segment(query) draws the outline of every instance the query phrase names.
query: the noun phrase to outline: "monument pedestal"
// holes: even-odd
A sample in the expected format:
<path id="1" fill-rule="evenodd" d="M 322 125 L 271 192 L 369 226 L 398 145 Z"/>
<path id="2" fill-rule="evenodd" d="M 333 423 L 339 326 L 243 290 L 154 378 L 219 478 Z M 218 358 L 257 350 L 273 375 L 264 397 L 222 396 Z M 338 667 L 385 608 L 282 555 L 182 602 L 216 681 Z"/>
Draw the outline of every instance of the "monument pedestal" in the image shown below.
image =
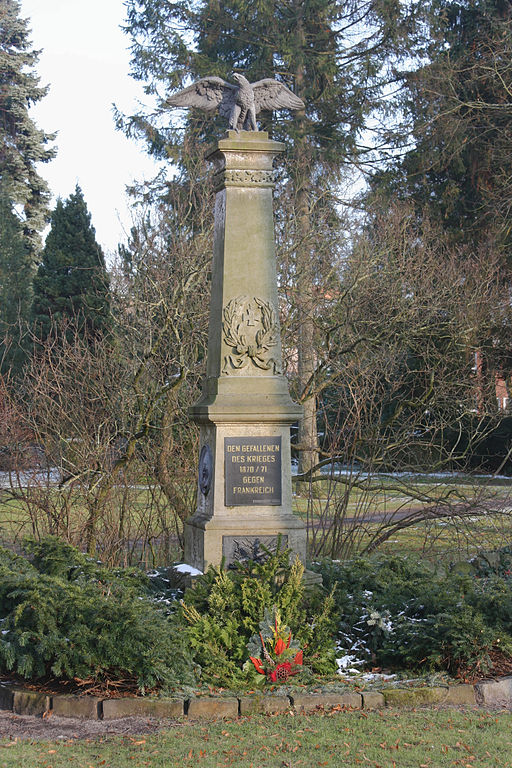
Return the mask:
<path id="1" fill-rule="evenodd" d="M 226 564 L 256 555 L 262 545 L 269 550 L 275 549 L 278 539 L 305 563 L 306 549 L 306 532 L 304 523 L 292 513 L 290 425 L 302 416 L 302 408 L 291 401 L 282 365 L 272 204 L 273 158 L 285 149 L 283 144 L 268 140 L 267 133 L 230 131 L 208 158 L 214 163 L 216 188 L 214 246 L 207 371 L 201 400 L 189 410 L 191 418 L 201 425 L 197 512 L 185 525 L 185 561 L 201 571 L 224 560 Z"/>

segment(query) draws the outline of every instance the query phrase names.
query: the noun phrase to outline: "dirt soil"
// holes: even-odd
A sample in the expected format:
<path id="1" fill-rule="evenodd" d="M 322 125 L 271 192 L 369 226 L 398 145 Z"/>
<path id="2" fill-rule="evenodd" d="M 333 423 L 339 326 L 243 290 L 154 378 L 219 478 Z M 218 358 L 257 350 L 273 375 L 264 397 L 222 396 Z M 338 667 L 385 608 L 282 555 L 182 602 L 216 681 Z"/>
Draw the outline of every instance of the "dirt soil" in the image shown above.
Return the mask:
<path id="1" fill-rule="evenodd" d="M 56 717 L 52 715 L 46 717 L 21 715 L 17 715 L 9 711 L 0 711 L 0 739 L 42 741 L 47 741 L 99 738 L 109 735 L 136 735 L 153 733 L 164 729 L 168 730 L 176 726 L 176 721 L 141 717 L 131 717 L 103 721 Z"/>

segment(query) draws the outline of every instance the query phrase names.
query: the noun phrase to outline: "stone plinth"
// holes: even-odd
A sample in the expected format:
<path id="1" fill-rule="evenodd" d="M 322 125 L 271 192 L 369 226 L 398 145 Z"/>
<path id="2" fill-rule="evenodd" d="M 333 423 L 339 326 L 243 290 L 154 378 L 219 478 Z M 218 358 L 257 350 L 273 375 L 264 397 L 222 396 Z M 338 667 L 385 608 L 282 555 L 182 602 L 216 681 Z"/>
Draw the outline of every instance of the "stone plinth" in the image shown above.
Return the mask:
<path id="1" fill-rule="evenodd" d="M 290 425 L 301 417 L 302 409 L 291 401 L 282 365 L 272 203 L 274 157 L 285 149 L 283 144 L 269 140 L 266 133 L 230 131 L 208 158 L 214 165 L 216 189 L 214 245 L 207 370 L 201 400 L 189 410 L 191 418 L 201 425 L 198 497 L 197 512 L 185 525 L 185 561 L 201 570 L 224 559 L 227 563 L 253 555 L 261 544 L 273 550 L 279 535 L 284 543 L 305 562 L 306 535 L 304 523 L 292 514 Z"/>

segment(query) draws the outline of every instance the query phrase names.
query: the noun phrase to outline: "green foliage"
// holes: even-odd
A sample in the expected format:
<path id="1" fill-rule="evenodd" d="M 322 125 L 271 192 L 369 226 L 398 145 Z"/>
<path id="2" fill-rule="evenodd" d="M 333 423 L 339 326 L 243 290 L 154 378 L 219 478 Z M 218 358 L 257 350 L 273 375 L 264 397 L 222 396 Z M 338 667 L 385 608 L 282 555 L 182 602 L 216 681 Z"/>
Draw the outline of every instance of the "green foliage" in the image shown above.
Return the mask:
<path id="1" fill-rule="evenodd" d="M 475 243 L 484 242 L 491 235 L 495 252 L 501 245 L 510 250 L 510 229 L 507 212 L 510 204 L 510 118 L 503 106 L 509 102 L 512 43 L 512 17 L 510 4 L 497 0 L 469 0 L 463 4 L 456 0 L 430 0 L 425 6 L 427 21 L 424 29 L 426 54 L 418 68 L 407 75 L 401 103 L 409 131 L 402 125 L 395 136 L 396 146 L 407 146 L 405 152 L 396 154 L 389 170 L 376 172 L 377 185 L 391 195 L 414 201 L 420 216 L 425 212 L 442 223 L 445 233 L 453 243 L 467 242 L 475 251 Z"/>
<path id="2" fill-rule="evenodd" d="M 30 537 L 24 540 L 24 548 L 33 566 L 38 572 L 50 576 L 55 576 L 69 580 L 78 569 L 90 575 L 93 570 L 97 570 L 98 564 L 90 558 L 71 545 L 55 536 L 49 536 L 40 541 Z"/>
<path id="3" fill-rule="evenodd" d="M 241 669 L 248 658 L 247 644 L 257 631 L 266 611 L 274 606 L 279 611 L 282 622 L 289 626 L 297 643 L 304 649 L 304 663 L 319 673 L 334 671 L 334 647 L 332 641 L 333 620 L 332 613 L 334 604 L 332 595 L 324 597 L 318 594 L 306 593 L 302 579 L 304 566 L 297 560 L 289 567 L 289 550 L 282 550 L 271 556 L 264 562 L 249 561 L 236 564 L 232 570 L 211 567 L 192 589 L 187 591 L 180 611 L 195 658 L 202 671 L 202 679 L 209 683 L 223 686 L 246 682 L 247 674 Z"/>
<path id="4" fill-rule="evenodd" d="M 40 540 L 26 538 L 23 543 L 31 562 L 38 572 L 53 577 L 58 577 L 69 581 L 94 579 L 106 584 L 120 583 L 124 590 L 132 589 L 135 594 L 143 594 L 150 591 L 150 582 L 148 576 L 138 568 L 106 568 L 102 563 L 81 552 L 71 545 L 55 536 L 48 536 Z"/>
<path id="5" fill-rule="evenodd" d="M 185 3 L 149 0 L 128 0 L 126 31 L 132 42 L 132 76 L 146 83 L 146 90 L 164 98 L 163 89 L 182 87 L 188 80 L 215 74 L 228 79 L 234 71 L 242 71 L 252 81 L 276 75 L 288 83 L 306 103 L 306 113 L 295 115 L 293 120 L 278 115 L 262 114 L 263 128 L 271 130 L 274 137 L 291 143 L 295 157 L 293 167 L 310 162 L 307 184 L 311 189 L 324 183 L 320 174 L 312 171 L 311 156 L 322 163 L 325 175 L 327 164 L 336 169 L 352 154 L 358 151 L 356 137 L 380 95 L 384 81 L 382 64 L 387 57 L 410 52 L 413 14 L 398 3 L 375 3 L 364 8 L 347 3 L 334 4 L 326 0 L 283 1 L 267 0 L 244 3 L 238 1 Z M 146 112 L 130 118 L 123 127 L 130 134 L 145 137 L 150 153 L 165 157 L 176 148 L 178 132 L 167 119 L 156 125 L 155 115 Z M 188 120 L 188 131 L 195 125 L 197 133 L 210 133 L 203 118 L 195 116 Z M 353 29 L 358 28 L 363 19 L 371 33 L 353 36 Z M 299 156 L 307 147 L 307 157 Z"/>
<path id="6" fill-rule="evenodd" d="M 110 322 L 109 284 L 103 253 L 95 238 L 95 231 L 81 189 L 77 186 L 74 193 L 64 202 L 59 198 L 51 219 L 51 229 L 47 237 L 40 264 L 34 282 L 34 294 L 32 312 L 36 335 L 43 340 L 51 333 L 53 324 L 70 324 L 81 329 L 93 338 L 107 329 Z"/>
<path id="7" fill-rule="evenodd" d="M 37 172 L 37 164 L 51 159 L 56 152 L 46 146 L 54 137 L 39 129 L 29 114 L 29 108 L 41 100 L 47 93 L 47 87 L 39 87 L 39 78 L 34 71 L 40 52 L 32 50 L 29 37 L 28 22 L 20 17 L 20 2 L 16 0 L 0 0 L 0 147 L 0 185 L 2 194 L 13 208 L 22 209 L 22 221 L 21 234 L 24 248 L 32 261 L 40 247 L 39 234 L 45 225 L 50 197 L 47 185 Z M 0 230 L 6 222 L 0 217 Z"/>
<path id="8" fill-rule="evenodd" d="M 32 281 L 36 259 L 41 246 L 40 235 L 47 221 L 50 196 L 47 185 L 38 172 L 38 163 L 49 161 L 56 153 L 46 145 L 54 138 L 38 128 L 29 114 L 29 109 L 46 95 L 48 89 L 39 87 L 39 78 L 34 71 L 40 52 L 32 51 L 27 20 L 20 18 L 20 3 L 16 0 L 0 0 L 0 267 L 0 374 L 19 374 L 25 360 L 23 337 L 24 324 L 29 318 L 32 295 Z"/>
<path id="9" fill-rule="evenodd" d="M 132 569 L 111 571 L 94 562 L 73 548 L 51 537 L 47 540 L 28 544 L 33 563 L 0 549 L 0 666 L 5 671 L 14 671 L 24 677 L 34 679 L 52 675 L 60 679 L 86 678 L 100 682 L 123 679 L 135 680 L 139 688 L 165 687 L 192 682 L 193 665 L 180 628 L 148 597 L 148 578 Z"/>
<path id="10" fill-rule="evenodd" d="M 10 550 L 0 547 L 0 569 L 3 575 L 11 571 L 20 575 L 27 575 L 36 576 L 37 571 L 31 563 L 25 558 L 10 551 Z"/>
<path id="11" fill-rule="evenodd" d="M 477 578 L 472 568 L 437 572 L 424 563 L 395 556 L 360 558 L 344 563 L 324 562 L 321 567 L 325 585 L 336 584 L 335 601 L 340 616 L 339 641 L 344 653 L 351 653 L 360 660 L 401 668 L 432 669 L 445 669 L 453 673 L 485 673 L 491 666 L 491 652 L 500 651 L 512 656 L 512 580 L 506 575 Z"/>
<path id="12" fill-rule="evenodd" d="M 471 561 L 471 565 L 474 569 L 478 577 L 489 577 L 495 575 L 504 577 L 512 575 L 512 545 L 507 545 L 491 552 L 481 551 Z"/>
<path id="13" fill-rule="evenodd" d="M 304 674 L 332 674 L 335 669 L 335 619 L 338 623 L 338 656 L 350 653 L 366 663 L 421 670 L 443 670 L 464 675 L 484 674 L 490 670 L 498 652 L 512 657 L 512 583 L 507 552 L 497 554 L 493 569 L 478 562 L 440 572 L 420 562 L 395 556 L 360 558 L 345 563 L 326 561 L 319 566 L 328 592 L 304 590 L 303 567 L 297 559 L 290 567 L 288 550 L 279 551 L 264 562 L 237 563 L 233 569 L 209 568 L 175 610 L 159 594 L 162 578 L 151 579 L 136 569 L 109 569 L 53 536 L 42 541 L 26 541 L 27 558 L 0 548 L 0 672 L 12 671 L 30 680 L 53 676 L 61 679 L 86 678 L 100 683 L 120 679 L 135 681 L 141 690 L 205 683 L 216 686 L 231 687 L 262 684 L 266 676 L 259 674 L 249 656 L 264 657 L 259 631 L 270 644 L 279 663 L 299 664 L 298 650 L 303 649 Z"/>
<path id="14" fill-rule="evenodd" d="M 24 352 L 22 346 L 22 323 L 28 319 L 31 300 L 31 287 L 33 272 L 32 259 L 23 236 L 23 224 L 13 209 L 13 203 L 8 198 L 0 178 L 0 373 L 5 375 L 9 372 L 19 373 L 24 359 Z"/>

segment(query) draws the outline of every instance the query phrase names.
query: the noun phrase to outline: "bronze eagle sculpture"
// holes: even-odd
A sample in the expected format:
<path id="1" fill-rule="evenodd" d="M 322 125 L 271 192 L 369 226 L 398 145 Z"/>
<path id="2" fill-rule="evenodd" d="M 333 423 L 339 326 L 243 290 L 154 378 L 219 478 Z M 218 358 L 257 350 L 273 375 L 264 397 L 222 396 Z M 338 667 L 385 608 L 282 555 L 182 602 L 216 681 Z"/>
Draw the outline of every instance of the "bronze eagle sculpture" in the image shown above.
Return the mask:
<path id="1" fill-rule="evenodd" d="M 229 128 L 238 131 L 242 130 L 257 131 L 256 117 L 260 111 L 282 109 L 297 110 L 305 108 L 304 102 L 282 83 L 270 78 L 263 79 L 251 84 L 243 75 L 234 73 L 233 77 L 239 84 L 234 85 L 217 76 L 210 76 L 201 79 L 166 100 L 166 106 L 179 107 L 195 107 L 211 113 L 218 108 L 220 115 L 227 118 Z"/>

